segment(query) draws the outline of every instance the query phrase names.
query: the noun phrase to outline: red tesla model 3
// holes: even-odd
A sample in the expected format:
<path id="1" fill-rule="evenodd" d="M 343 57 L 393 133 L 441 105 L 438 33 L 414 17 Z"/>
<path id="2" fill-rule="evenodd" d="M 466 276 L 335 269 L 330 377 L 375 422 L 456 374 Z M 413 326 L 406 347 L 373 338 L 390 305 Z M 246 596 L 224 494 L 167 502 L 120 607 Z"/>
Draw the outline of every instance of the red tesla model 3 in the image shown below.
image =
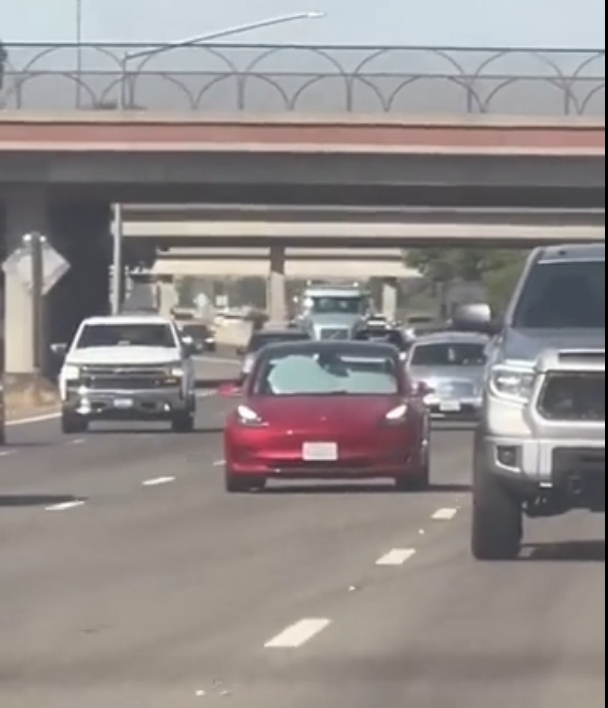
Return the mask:
<path id="1" fill-rule="evenodd" d="M 231 493 L 262 490 L 270 479 L 299 480 L 305 479 L 356 480 L 387 478 L 394 481 L 399 490 L 421 490 L 429 486 L 429 417 L 423 398 L 428 392 L 416 390 L 406 374 L 397 349 L 387 344 L 336 340 L 321 342 L 298 342 L 270 345 L 262 350 L 242 390 L 231 384 L 220 388 L 221 395 L 242 395 L 242 401 L 227 418 L 224 435 L 226 488 Z"/>

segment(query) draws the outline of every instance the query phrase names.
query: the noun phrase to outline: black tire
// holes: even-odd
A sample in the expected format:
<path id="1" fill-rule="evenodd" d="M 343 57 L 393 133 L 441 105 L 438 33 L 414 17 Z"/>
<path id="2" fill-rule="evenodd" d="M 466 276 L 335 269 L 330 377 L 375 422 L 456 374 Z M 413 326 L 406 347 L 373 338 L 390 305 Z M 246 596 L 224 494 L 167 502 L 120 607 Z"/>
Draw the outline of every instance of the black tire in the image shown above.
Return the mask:
<path id="1" fill-rule="evenodd" d="M 472 554 L 478 561 L 506 561 L 516 559 L 521 550 L 523 534 L 523 505 L 521 499 L 513 492 L 496 476 L 483 471 L 475 473 L 473 488 L 472 528 L 471 544 Z"/>
<path id="2" fill-rule="evenodd" d="M 397 491 L 408 492 L 421 492 L 428 491 L 431 485 L 431 471 L 430 448 L 430 439 L 428 445 L 422 448 L 420 454 L 419 469 L 414 477 L 409 475 L 402 477 L 396 478 L 395 483 Z"/>
<path id="3" fill-rule="evenodd" d="M 227 470 L 225 473 L 225 488 L 228 493 L 233 494 L 243 494 L 258 491 L 263 491 L 266 486 L 266 480 L 262 478 L 255 478 L 248 476 L 238 476 L 231 473 Z"/>
<path id="4" fill-rule="evenodd" d="M 67 412 L 63 412 L 61 418 L 61 424 L 62 432 L 67 435 L 80 434 L 87 432 L 89 424 L 87 419 L 84 417 L 75 413 Z"/>
<path id="5" fill-rule="evenodd" d="M 175 415 L 171 422 L 172 432 L 180 434 L 188 434 L 194 432 L 195 428 L 195 416 L 193 412 L 189 411 Z"/>

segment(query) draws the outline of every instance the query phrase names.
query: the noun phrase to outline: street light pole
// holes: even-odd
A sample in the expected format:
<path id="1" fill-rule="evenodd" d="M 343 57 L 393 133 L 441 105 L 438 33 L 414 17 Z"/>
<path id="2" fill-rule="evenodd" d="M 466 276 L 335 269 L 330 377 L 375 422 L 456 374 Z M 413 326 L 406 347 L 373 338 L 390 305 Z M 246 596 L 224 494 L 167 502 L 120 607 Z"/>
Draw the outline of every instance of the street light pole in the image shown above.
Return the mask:
<path id="1" fill-rule="evenodd" d="M 75 28 L 77 49 L 77 75 L 76 73 L 77 83 L 76 87 L 77 93 L 77 108 L 81 108 L 82 104 L 82 84 L 83 62 L 83 49 L 82 45 L 83 39 L 83 0 L 75 0 L 75 20 L 76 24 Z"/>
<path id="2" fill-rule="evenodd" d="M 121 75 L 119 99 L 119 109 L 124 112 L 132 107 L 132 97 L 128 88 L 128 66 L 130 61 L 140 58 L 145 60 L 174 49 L 198 46 L 215 40 L 234 36 L 256 30 L 303 20 L 321 19 L 325 17 L 325 13 L 308 11 L 275 17 L 208 33 L 203 35 L 162 45 L 154 48 L 131 52 L 126 52 L 122 57 L 120 67 Z M 124 221 L 122 204 L 114 204 L 113 252 L 113 266 L 114 274 L 112 286 L 112 314 L 119 314 L 122 304 L 123 276 L 123 248 L 124 232 L 123 225 Z M 81 0 L 77 0 L 80 6 Z"/>

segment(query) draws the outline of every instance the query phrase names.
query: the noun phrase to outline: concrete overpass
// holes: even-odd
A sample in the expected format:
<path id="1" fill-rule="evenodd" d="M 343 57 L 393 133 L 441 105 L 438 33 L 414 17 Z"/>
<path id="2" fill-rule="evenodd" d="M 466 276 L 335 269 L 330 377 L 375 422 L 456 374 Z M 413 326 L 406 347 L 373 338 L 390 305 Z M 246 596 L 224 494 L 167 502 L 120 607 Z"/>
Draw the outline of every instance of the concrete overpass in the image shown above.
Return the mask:
<path id="1" fill-rule="evenodd" d="M 488 117 L 416 118 L 367 116 L 315 117 L 296 115 L 263 118 L 103 111 L 54 114 L 0 111 L 0 231 L 5 255 L 15 248 L 25 232 L 42 231 L 73 266 L 48 299 L 48 338 L 65 340 L 84 316 L 107 308 L 112 203 L 220 202 L 229 207 L 245 202 L 258 205 L 284 204 L 381 207 L 454 207 L 599 209 L 604 207 L 605 167 L 605 126 L 602 118 L 492 118 Z M 5 363 L 10 373 L 33 371 L 31 298 L 18 278 L 5 277 L 5 320 L 13 339 L 6 344 Z M 386 244 L 448 241 L 469 230 L 470 222 L 449 231 L 445 223 L 438 232 L 427 224 L 386 222 L 383 227 Z M 275 243 L 271 259 L 271 292 L 281 293 L 284 277 L 285 222 L 274 222 L 256 233 L 263 243 Z M 350 246 L 343 224 L 323 225 L 313 234 L 311 225 L 301 226 L 297 246 L 327 244 L 329 235 Z M 354 233 L 359 244 L 383 245 L 370 225 L 357 226 Z M 224 224 L 221 245 L 242 239 L 242 224 Z M 281 312 L 284 308 L 279 295 L 272 307 Z M 503 230 L 501 238 L 508 240 L 515 234 Z M 526 242 L 539 237 L 537 230 Z"/>
<path id="2" fill-rule="evenodd" d="M 325 248 L 321 249 L 285 248 L 285 275 L 286 279 L 343 278 L 349 280 L 358 280 L 370 278 L 407 279 L 420 277 L 419 272 L 404 265 L 402 249 L 378 249 L 366 248 L 363 252 L 346 249 Z M 160 255 L 152 269 L 153 273 L 160 276 L 196 276 L 216 278 L 270 277 L 270 249 L 258 248 L 241 248 L 237 249 L 207 248 L 182 249 L 177 248 Z"/>

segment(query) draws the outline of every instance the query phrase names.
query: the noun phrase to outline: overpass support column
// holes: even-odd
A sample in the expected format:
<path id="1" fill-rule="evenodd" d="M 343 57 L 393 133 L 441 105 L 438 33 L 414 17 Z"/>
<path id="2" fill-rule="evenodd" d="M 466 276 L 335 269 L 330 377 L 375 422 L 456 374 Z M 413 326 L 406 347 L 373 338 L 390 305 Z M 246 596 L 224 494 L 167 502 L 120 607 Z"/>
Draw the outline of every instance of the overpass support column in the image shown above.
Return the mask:
<path id="1" fill-rule="evenodd" d="M 179 304 L 179 298 L 173 277 L 161 278 L 158 284 L 159 292 L 159 314 L 165 317 L 171 317 L 172 310 Z"/>
<path id="2" fill-rule="evenodd" d="M 392 278 L 383 280 L 382 291 L 382 310 L 384 315 L 390 319 L 395 319 L 397 314 L 398 304 L 398 284 L 396 279 Z"/>
<path id="3" fill-rule="evenodd" d="M 18 273 L 9 272 L 4 275 L 4 372 L 18 378 L 32 376 L 36 370 L 33 327 L 35 313 L 31 292 Z M 5 201 L 5 258 L 15 251 L 22 243 L 22 237 L 28 233 L 37 232 L 49 236 L 50 224 L 49 201 L 43 190 L 23 189 L 9 193 Z"/>
<path id="4" fill-rule="evenodd" d="M 277 323 L 283 322 L 287 316 L 286 301 L 285 253 L 285 247 L 278 245 L 273 245 L 270 249 L 270 273 L 268 282 L 267 297 L 267 305 L 270 322 Z"/>

